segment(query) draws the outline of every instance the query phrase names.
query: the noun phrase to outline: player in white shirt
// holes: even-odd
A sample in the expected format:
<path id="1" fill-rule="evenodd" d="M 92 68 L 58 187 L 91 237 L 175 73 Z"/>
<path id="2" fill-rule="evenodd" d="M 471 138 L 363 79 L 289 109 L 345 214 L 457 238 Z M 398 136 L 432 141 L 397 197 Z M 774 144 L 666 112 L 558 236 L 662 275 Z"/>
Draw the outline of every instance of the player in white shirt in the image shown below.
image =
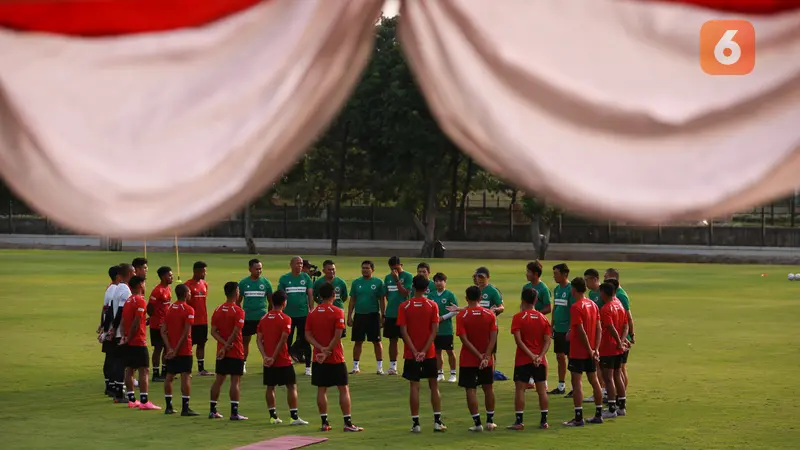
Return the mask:
<path id="1" fill-rule="evenodd" d="M 111 379 L 114 385 L 114 399 L 115 403 L 120 403 L 127 404 L 129 400 L 125 397 L 124 382 L 124 378 L 125 364 L 122 353 L 122 348 L 118 345 L 122 336 L 120 329 L 120 324 L 124 304 L 131 295 L 131 291 L 128 285 L 128 282 L 134 274 L 134 269 L 132 265 L 125 263 L 119 265 L 119 282 L 115 291 L 111 305 L 111 311 L 113 315 L 113 322 L 110 328 L 109 333 L 114 343 L 113 361 Z"/>
<path id="2" fill-rule="evenodd" d="M 113 340 L 106 340 L 106 334 L 109 330 L 112 322 L 111 306 L 116 292 L 118 282 L 119 266 L 113 266 L 108 269 L 108 274 L 110 278 L 110 284 L 108 285 L 104 295 L 103 307 L 97 332 L 99 336 L 98 339 L 102 346 L 102 351 L 105 355 L 103 367 L 103 371 L 105 382 L 105 395 L 113 397 L 113 386 L 111 383 Z"/>

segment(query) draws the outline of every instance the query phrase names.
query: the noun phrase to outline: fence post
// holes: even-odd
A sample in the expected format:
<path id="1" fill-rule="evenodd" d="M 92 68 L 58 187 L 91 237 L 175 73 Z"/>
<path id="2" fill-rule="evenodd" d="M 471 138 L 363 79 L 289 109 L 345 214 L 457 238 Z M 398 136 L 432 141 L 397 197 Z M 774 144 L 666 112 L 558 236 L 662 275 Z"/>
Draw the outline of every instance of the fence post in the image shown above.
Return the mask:
<path id="1" fill-rule="evenodd" d="M 485 189 L 483 192 L 483 214 L 486 214 L 487 204 L 487 193 Z"/>
<path id="2" fill-rule="evenodd" d="M 660 246 L 662 243 L 662 228 L 661 224 L 658 224 L 657 227 L 657 242 Z"/>
<path id="3" fill-rule="evenodd" d="M 9 199 L 8 210 L 8 222 L 9 232 L 12 234 L 16 233 L 15 232 L 14 228 L 13 215 L 13 200 Z"/>
<path id="4" fill-rule="evenodd" d="M 761 245 L 762 247 L 766 245 L 766 215 L 765 208 L 763 205 L 761 208 Z"/>
<path id="5" fill-rule="evenodd" d="M 790 200 L 790 225 L 793 229 L 795 226 L 795 216 L 796 208 L 797 190 L 795 190 Z"/>
<path id="6" fill-rule="evenodd" d="M 607 241 L 610 245 L 612 242 L 612 223 L 609 219 L 607 222 Z"/>
<path id="7" fill-rule="evenodd" d="M 283 206 L 283 237 L 284 239 L 288 238 L 288 204 L 284 203 Z"/>
<path id="8" fill-rule="evenodd" d="M 370 240 L 375 240 L 375 230 L 376 214 L 376 210 L 375 206 L 374 201 L 372 201 L 370 207 Z"/>
<path id="9" fill-rule="evenodd" d="M 774 202 L 770 204 L 770 225 L 773 226 L 775 225 L 775 207 Z"/>
<path id="10" fill-rule="evenodd" d="M 714 244 L 714 234 L 713 223 L 713 219 L 708 221 L 708 232 L 707 245 L 709 246 L 713 246 Z"/>

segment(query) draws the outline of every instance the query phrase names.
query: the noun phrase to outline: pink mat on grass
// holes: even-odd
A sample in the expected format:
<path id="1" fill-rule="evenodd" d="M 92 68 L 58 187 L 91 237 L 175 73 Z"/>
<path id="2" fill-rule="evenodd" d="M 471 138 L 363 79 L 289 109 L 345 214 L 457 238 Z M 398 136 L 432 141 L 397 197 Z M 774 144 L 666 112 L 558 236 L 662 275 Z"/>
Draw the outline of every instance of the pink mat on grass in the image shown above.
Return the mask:
<path id="1" fill-rule="evenodd" d="M 263 449 L 276 450 L 290 450 L 304 447 L 327 441 L 327 438 L 319 438 L 303 436 L 285 436 L 277 438 L 271 439 L 236 448 L 235 450 L 259 450 Z"/>

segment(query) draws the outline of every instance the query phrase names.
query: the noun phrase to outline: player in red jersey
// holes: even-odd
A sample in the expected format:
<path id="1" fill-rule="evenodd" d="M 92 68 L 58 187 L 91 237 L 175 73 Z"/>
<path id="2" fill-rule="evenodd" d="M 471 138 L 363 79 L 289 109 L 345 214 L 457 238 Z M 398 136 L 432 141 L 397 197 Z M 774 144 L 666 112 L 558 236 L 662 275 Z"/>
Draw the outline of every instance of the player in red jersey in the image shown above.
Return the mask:
<path id="1" fill-rule="evenodd" d="M 239 296 L 238 283 L 231 281 L 224 284 L 224 291 L 227 301 L 215 309 L 211 320 L 211 335 L 217 342 L 217 351 L 216 378 L 211 388 L 211 394 L 209 418 L 214 419 L 223 417 L 217 410 L 217 403 L 222 385 L 229 374 L 231 378 L 230 394 L 231 412 L 230 421 L 248 420 L 248 418 L 239 414 L 240 380 L 244 370 L 244 352 L 242 336 L 242 329 L 244 325 L 244 310 L 236 304 Z"/>
<path id="2" fill-rule="evenodd" d="M 524 430 L 524 420 L 525 396 L 529 381 L 533 379 L 538 396 L 541 415 L 539 427 L 543 429 L 549 428 L 547 421 L 549 403 L 546 383 L 548 366 L 546 355 L 551 343 L 552 328 L 545 315 L 535 309 L 538 298 L 537 291 L 533 289 L 526 289 L 522 291 L 520 312 L 514 315 L 512 319 L 511 332 L 514 337 L 517 348 L 515 358 L 514 380 L 515 384 L 515 406 L 516 418 L 515 423 L 507 428 L 513 430 Z"/>
<path id="3" fill-rule="evenodd" d="M 270 424 L 277 424 L 283 423 L 277 414 L 275 392 L 276 386 L 286 386 L 287 394 L 287 400 L 292 420 L 291 425 L 308 425 L 307 421 L 301 420 L 298 414 L 298 397 L 295 372 L 292 365 L 292 360 L 289 354 L 287 342 L 291 331 L 291 318 L 283 312 L 286 303 L 287 297 L 284 291 L 278 290 L 272 294 L 272 307 L 263 317 L 258 324 L 256 329 L 257 337 L 257 344 L 263 360 L 263 383 L 266 387 L 266 400 L 270 415 Z"/>
<path id="4" fill-rule="evenodd" d="M 185 285 L 181 284 L 175 287 L 176 302 L 168 306 L 165 316 L 161 323 L 160 333 L 165 347 L 165 353 L 166 367 L 164 372 L 165 378 L 164 390 L 166 403 L 165 414 L 175 414 L 172 403 L 172 382 L 176 374 L 180 376 L 182 403 L 181 416 L 195 416 L 199 414 L 189 408 L 192 359 L 191 327 L 194 321 L 194 309 L 186 303 L 190 296 L 190 291 Z"/>
<path id="5" fill-rule="evenodd" d="M 138 257 L 133 259 L 131 264 L 134 269 L 134 275 L 139 277 L 143 279 L 142 286 L 143 292 L 146 292 L 146 283 L 148 268 L 148 260 L 143 257 Z"/>
<path id="6" fill-rule="evenodd" d="M 600 298 L 603 304 L 600 310 L 600 316 L 602 328 L 602 333 L 599 351 L 601 369 L 607 390 L 608 396 L 608 411 L 603 413 L 603 418 L 612 418 L 626 415 L 625 402 L 626 391 L 621 368 L 623 354 L 626 350 L 625 340 L 628 330 L 628 316 L 620 300 L 615 297 L 616 288 L 613 284 L 607 282 L 600 285 Z M 621 402 L 618 406 L 617 399 Z"/>
<path id="7" fill-rule="evenodd" d="M 163 381 L 166 374 L 165 360 L 163 356 L 164 343 L 161 334 L 161 325 L 171 301 L 171 295 L 170 286 L 173 281 L 173 275 L 170 267 L 162 266 L 157 271 L 160 283 L 154 287 L 150 295 L 147 307 L 147 313 L 149 317 L 150 335 L 150 341 L 153 348 L 152 361 L 151 359 L 153 370 L 152 381 Z M 159 362 L 161 365 L 161 371 L 159 371 Z"/>
<path id="8" fill-rule="evenodd" d="M 495 430 L 494 417 L 495 398 L 493 390 L 494 372 L 492 353 L 496 343 L 498 329 L 494 312 L 480 306 L 481 296 L 481 288 L 477 286 L 470 286 L 466 291 L 468 307 L 457 315 L 457 333 L 462 343 L 459 360 L 459 386 L 465 388 L 468 408 L 475 424 L 468 430 L 478 432 L 485 430 L 490 431 Z M 485 428 L 481 423 L 478 407 L 477 386 L 482 387 L 485 396 L 486 418 L 487 423 Z"/>
<path id="9" fill-rule="evenodd" d="M 204 365 L 205 346 L 208 339 L 208 321 L 207 304 L 208 286 L 205 280 L 207 272 L 207 264 L 202 261 L 196 261 L 193 266 L 193 278 L 183 283 L 190 289 L 191 295 L 188 303 L 195 311 L 195 321 L 192 330 L 192 343 L 197 347 L 196 352 L 199 376 L 213 376 L 214 374 L 206 369 Z"/>
<path id="10" fill-rule="evenodd" d="M 573 402 L 575 410 L 575 418 L 563 424 L 567 426 L 583 426 L 585 422 L 583 416 L 583 405 L 582 374 L 585 372 L 593 390 L 596 409 L 595 416 L 588 420 L 589 423 L 603 423 L 602 416 L 602 390 L 599 383 L 596 371 L 596 361 L 600 358 L 598 353 L 601 337 L 599 311 L 596 304 L 586 297 L 587 288 L 585 280 L 581 277 L 576 277 L 571 282 L 571 294 L 576 301 L 570 308 L 569 355 L 568 369 L 571 373 L 571 380 L 573 392 Z"/>
<path id="11" fill-rule="evenodd" d="M 427 379 L 431 394 L 431 402 L 434 413 L 434 432 L 441 432 L 447 429 L 441 420 L 441 398 L 438 386 L 438 372 L 435 348 L 433 344 L 438 331 L 439 315 L 439 307 L 424 295 L 430 284 L 425 276 L 417 275 L 411 280 L 415 296 L 399 305 L 397 323 L 400 328 L 400 333 L 404 343 L 404 360 L 403 377 L 410 382 L 410 407 L 412 418 L 412 424 L 411 433 L 421 433 L 421 427 L 419 421 L 420 397 L 420 379 Z"/>
<path id="12" fill-rule="evenodd" d="M 311 383 L 318 388 L 317 395 L 317 402 L 322 422 L 321 431 L 328 431 L 332 429 L 327 418 L 327 388 L 335 386 L 339 389 L 339 402 L 344 418 L 344 432 L 360 432 L 364 429 L 353 424 L 351 418 L 351 403 L 348 382 L 347 370 L 340 338 L 346 326 L 343 310 L 333 305 L 335 297 L 335 288 L 329 283 L 325 283 L 317 290 L 322 302 L 310 312 L 307 318 L 305 329 L 306 342 L 313 346 L 313 357 Z"/>
<path id="13" fill-rule="evenodd" d="M 125 346 L 125 378 L 129 408 L 137 408 L 143 410 L 155 410 L 162 409 L 149 401 L 148 396 L 149 358 L 146 339 L 146 302 L 143 296 L 144 281 L 141 277 L 133 276 L 128 283 L 131 291 L 131 297 L 124 303 L 121 322 L 122 334 L 120 345 Z M 140 402 L 136 401 L 134 390 L 134 371 L 138 371 L 139 378 Z"/>

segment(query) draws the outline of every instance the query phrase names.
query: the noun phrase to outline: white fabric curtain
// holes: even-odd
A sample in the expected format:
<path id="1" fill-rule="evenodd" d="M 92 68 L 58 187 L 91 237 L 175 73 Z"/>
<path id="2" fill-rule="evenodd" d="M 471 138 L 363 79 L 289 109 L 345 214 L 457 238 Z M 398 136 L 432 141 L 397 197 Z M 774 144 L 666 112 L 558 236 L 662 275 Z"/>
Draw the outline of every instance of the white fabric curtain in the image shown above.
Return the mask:
<path id="1" fill-rule="evenodd" d="M 374 28 L 384 0 L 335 1 L 325 0 L 272 0 L 204 27 L 161 33 L 90 39 L 0 30 L 0 175 L 32 206 L 62 225 L 83 232 L 125 237 L 139 237 L 201 230 L 239 209 L 293 165 L 297 159 L 338 112 L 354 86 L 372 50 Z"/>

